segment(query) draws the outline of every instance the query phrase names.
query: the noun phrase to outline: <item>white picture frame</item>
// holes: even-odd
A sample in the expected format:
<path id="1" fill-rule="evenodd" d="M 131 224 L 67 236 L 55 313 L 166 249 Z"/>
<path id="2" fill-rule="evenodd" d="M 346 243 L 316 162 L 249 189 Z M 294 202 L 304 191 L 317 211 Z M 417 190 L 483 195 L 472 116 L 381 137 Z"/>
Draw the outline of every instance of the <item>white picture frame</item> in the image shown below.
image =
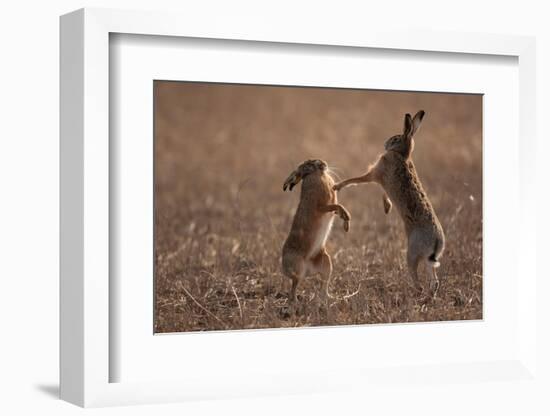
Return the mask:
<path id="1" fill-rule="evenodd" d="M 420 384 L 456 380 L 477 384 L 484 380 L 538 383 L 536 352 L 536 285 L 537 273 L 533 257 L 536 250 L 536 218 L 528 208 L 536 203 L 533 180 L 535 165 L 535 43 L 533 38 L 500 35 L 362 30 L 358 33 L 335 31 L 312 24 L 307 33 L 297 26 L 282 27 L 243 17 L 241 22 L 229 22 L 221 19 L 208 22 L 185 15 L 100 9 L 83 9 L 61 17 L 61 335 L 60 343 L 61 379 L 61 398 L 82 407 L 192 400 L 200 398 L 235 397 L 276 394 L 309 393 L 367 388 L 406 379 L 403 372 L 396 368 L 361 369 L 337 368 L 321 374 L 281 372 L 263 380 L 250 382 L 222 374 L 217 382 L 195 377 L 176 381 L 112 382 L 110 366 L 118 358 L 110 348 L 110 312 L 113 308 L 109 280 L 112 264 L 109 257 L 110 221 L 110 171 L 113 167 L 109 151 L 109 36 L 114 33 L 162 36 L 294 44 L 418 51 L 459 54 L 501 55 L 517 57 L 519 70 L 519 179 L 519 235 L 515 244 L 522 278 L 518 283 L 517 299 L 518 345 L 507 359 L 465 363 L 418 364 L 414 370 L 406 369 Z M 452 373 L 454 380 L 445 379 Z"/>

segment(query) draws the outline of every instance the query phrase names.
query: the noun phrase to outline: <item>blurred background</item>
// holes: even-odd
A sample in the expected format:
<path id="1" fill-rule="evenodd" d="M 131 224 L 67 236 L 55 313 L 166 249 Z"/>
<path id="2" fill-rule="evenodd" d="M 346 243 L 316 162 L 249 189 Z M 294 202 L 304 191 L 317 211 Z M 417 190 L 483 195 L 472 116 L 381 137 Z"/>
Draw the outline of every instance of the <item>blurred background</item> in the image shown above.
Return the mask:
<path id="1" fill-rule="evenodd" d="M 155 81 L 155 332 L 425 321 L 482 318 L 482 95 L 262 86 Z M 316 295 L 322 282 L 315 275 L 300 284 L 298 292 L 304 306 L 301 314 L 289 316 L 285 308 L 290 284 L 280 271 L 280 254 L 298 202 L 300 188 L 290 193 L 281 191 L 284 179 L 303 159 L 323 158 L 335 172 L 336 180 L 363 173 L 382 151 L 385 139 L 402 131 L 404 114 L 424 109 L 427 115 L 416 137 L 413 159 L 422 182 L 446 233 L 447 244 L 439 274 L 444 283 L 436 299 L 418 299 L 411 295 L 405 261 L 406 239 L 401 221 L 395 209 L 387 217 L 383 212 L 380 187 L 372 184 L 349 188 L 341 192 L 338 200 L 352 213 L 351 231 L 346 235 L 337 219 L 327 245 L 335 266 L 329 289 L 338 298 L 325 305 Z"/>

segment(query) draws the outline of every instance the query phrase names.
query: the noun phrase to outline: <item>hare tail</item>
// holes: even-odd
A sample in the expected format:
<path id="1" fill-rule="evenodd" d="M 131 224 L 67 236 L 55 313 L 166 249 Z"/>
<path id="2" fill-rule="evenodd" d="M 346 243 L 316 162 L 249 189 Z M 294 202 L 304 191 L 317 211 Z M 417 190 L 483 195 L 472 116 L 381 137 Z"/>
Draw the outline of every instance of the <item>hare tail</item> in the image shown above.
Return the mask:
<path id="1" fill-rule="evenodd" d="M 433 268 L 437 268 L 440 267 L 440 263 L 435 257 L 435 253 L 428 258 L 428 259 L 431 264 Z"/>
<path id="2" fill-rule="evenodd" d="M 428 260 L 431 264 L 433 268 L 437 268 L 440 267 L 440 263 L 438 260 L 438 258 L 439 240 L 436 240 L 436 241 L 433 253 L 428 257 Z"/>

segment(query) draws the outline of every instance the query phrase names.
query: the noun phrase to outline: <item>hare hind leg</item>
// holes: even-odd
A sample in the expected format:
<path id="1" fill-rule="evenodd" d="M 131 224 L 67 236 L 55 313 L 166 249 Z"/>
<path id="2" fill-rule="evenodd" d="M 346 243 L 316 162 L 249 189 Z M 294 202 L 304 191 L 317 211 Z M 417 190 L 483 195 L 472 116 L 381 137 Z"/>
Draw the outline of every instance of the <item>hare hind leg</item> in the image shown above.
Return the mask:
<path id="1" fill-rule="evenodd" d="M 408 245 L 407 260 L 410 274 L 417 290 L 422 290 L 422 286 L 420 284 L 418 276 L 418 267 L 420 262 L 426 263 L 429 262 L 429 256 L 433 251 L 433 243 L 428 233 L 422 228 L 415 228 L 410 232 L 408 240 Z M 436 264 L 432 263 L 433 267 Z M 435 269 L 431 272 L 434 273 Z"/>
<path id="2" fill-rule="evenodd" d="M 416 253 L 409 247 L 407 255 L 407 262 L 409 274 L 411 278 L 412 282 L 414 286 L 417 291 L 421 291 L 421 286 L 419 282 L 418 273 L 418 266 L 421 259 L 421 256 Z"/>
<path id="3" fill-rule="evenodd" d="M 332 272 L 333 268 L 331 258 L 325 249 L 322 249 L 316 256 L 311 259 L 311 262 L 313 270 L 321 274 L 322 282 L 322 288 L 321 295 L 326 298 L 326 297 L 330 297 L 329 292 L 328 286 Z"/>
<path id="4" fill-rule="evenodd" d="M 292 286 L 290 294 L 290 302 L 296 302 L 297 299 L 296 292 L 298 284 L 303 278 L 306 271 L 306 267 L 305 260 L 303 257 L 293 254 L 287 254 L 283 256 L 283 274 L 292 280 Z"/>

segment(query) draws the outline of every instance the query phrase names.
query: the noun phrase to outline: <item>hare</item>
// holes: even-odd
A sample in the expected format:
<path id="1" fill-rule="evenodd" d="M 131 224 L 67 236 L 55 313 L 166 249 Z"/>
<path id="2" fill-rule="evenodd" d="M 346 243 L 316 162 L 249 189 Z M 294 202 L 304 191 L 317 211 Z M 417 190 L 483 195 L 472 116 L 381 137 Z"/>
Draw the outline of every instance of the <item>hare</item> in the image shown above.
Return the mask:
<path id="1" fill-rule="evenodd" d="M 391 207 L 391 203 L 386 195 L 393 201 L 404 223 L 408 244 L 407 262 L 410 275 L 417 291 L 422 289 L 418 281 L 418 266 L 421 261 L 425 263 L 432 276 L 432 287 L 435 293 L 439 287 L 439 280 L 435 270 L 440 266 L 439 259 L 443 252 L 445 245 L 445 238 L 443 229 L 420 181 L 411 157 L 414 147 L 413 137 L 417 131 L 426 113 L 421 110 L 412 118 L 409 113 L 405 115 L 403 133 L 389 138 L 385 143 L 385 153 L 380 155 L 376 163 L 368 168 L 368 172 L 361 176 L 345 180 L 335 185 L 334 189 L 338 191 L 349 185 L 354 184 L 373 182 L 380 184 L 385 191 L 384 200 L 384 206 L 387 213 Z"/>
<path id="2" fill-rule="evenodd" d="M 326 249 L 325 245 L 331 229 L 335 214 L 343 219 L 345 232 L 349 231 L 350 215 L 344 207 L 337 203 L 336 193 L 333 189 L 334 181 L 329 173 L 327 163 L 321 160 L 316 159 L 303 162 L 296 170 L 291 173 L 284 183 L 282 191 L 291 190 L 302 180 L 300 199 L 292 224 L 290 232 L 282 248 L 282 270 L 285 276 L 292 280 L 292 288 L 290 296 L 291 302 L 296 302 L 296 289 L 299 282 L 308 274 L 317 272 L 322 275 L 324 292 L 328 295 L 328 284 L 332 271 L 332 265 L 331 258 Z"/>

